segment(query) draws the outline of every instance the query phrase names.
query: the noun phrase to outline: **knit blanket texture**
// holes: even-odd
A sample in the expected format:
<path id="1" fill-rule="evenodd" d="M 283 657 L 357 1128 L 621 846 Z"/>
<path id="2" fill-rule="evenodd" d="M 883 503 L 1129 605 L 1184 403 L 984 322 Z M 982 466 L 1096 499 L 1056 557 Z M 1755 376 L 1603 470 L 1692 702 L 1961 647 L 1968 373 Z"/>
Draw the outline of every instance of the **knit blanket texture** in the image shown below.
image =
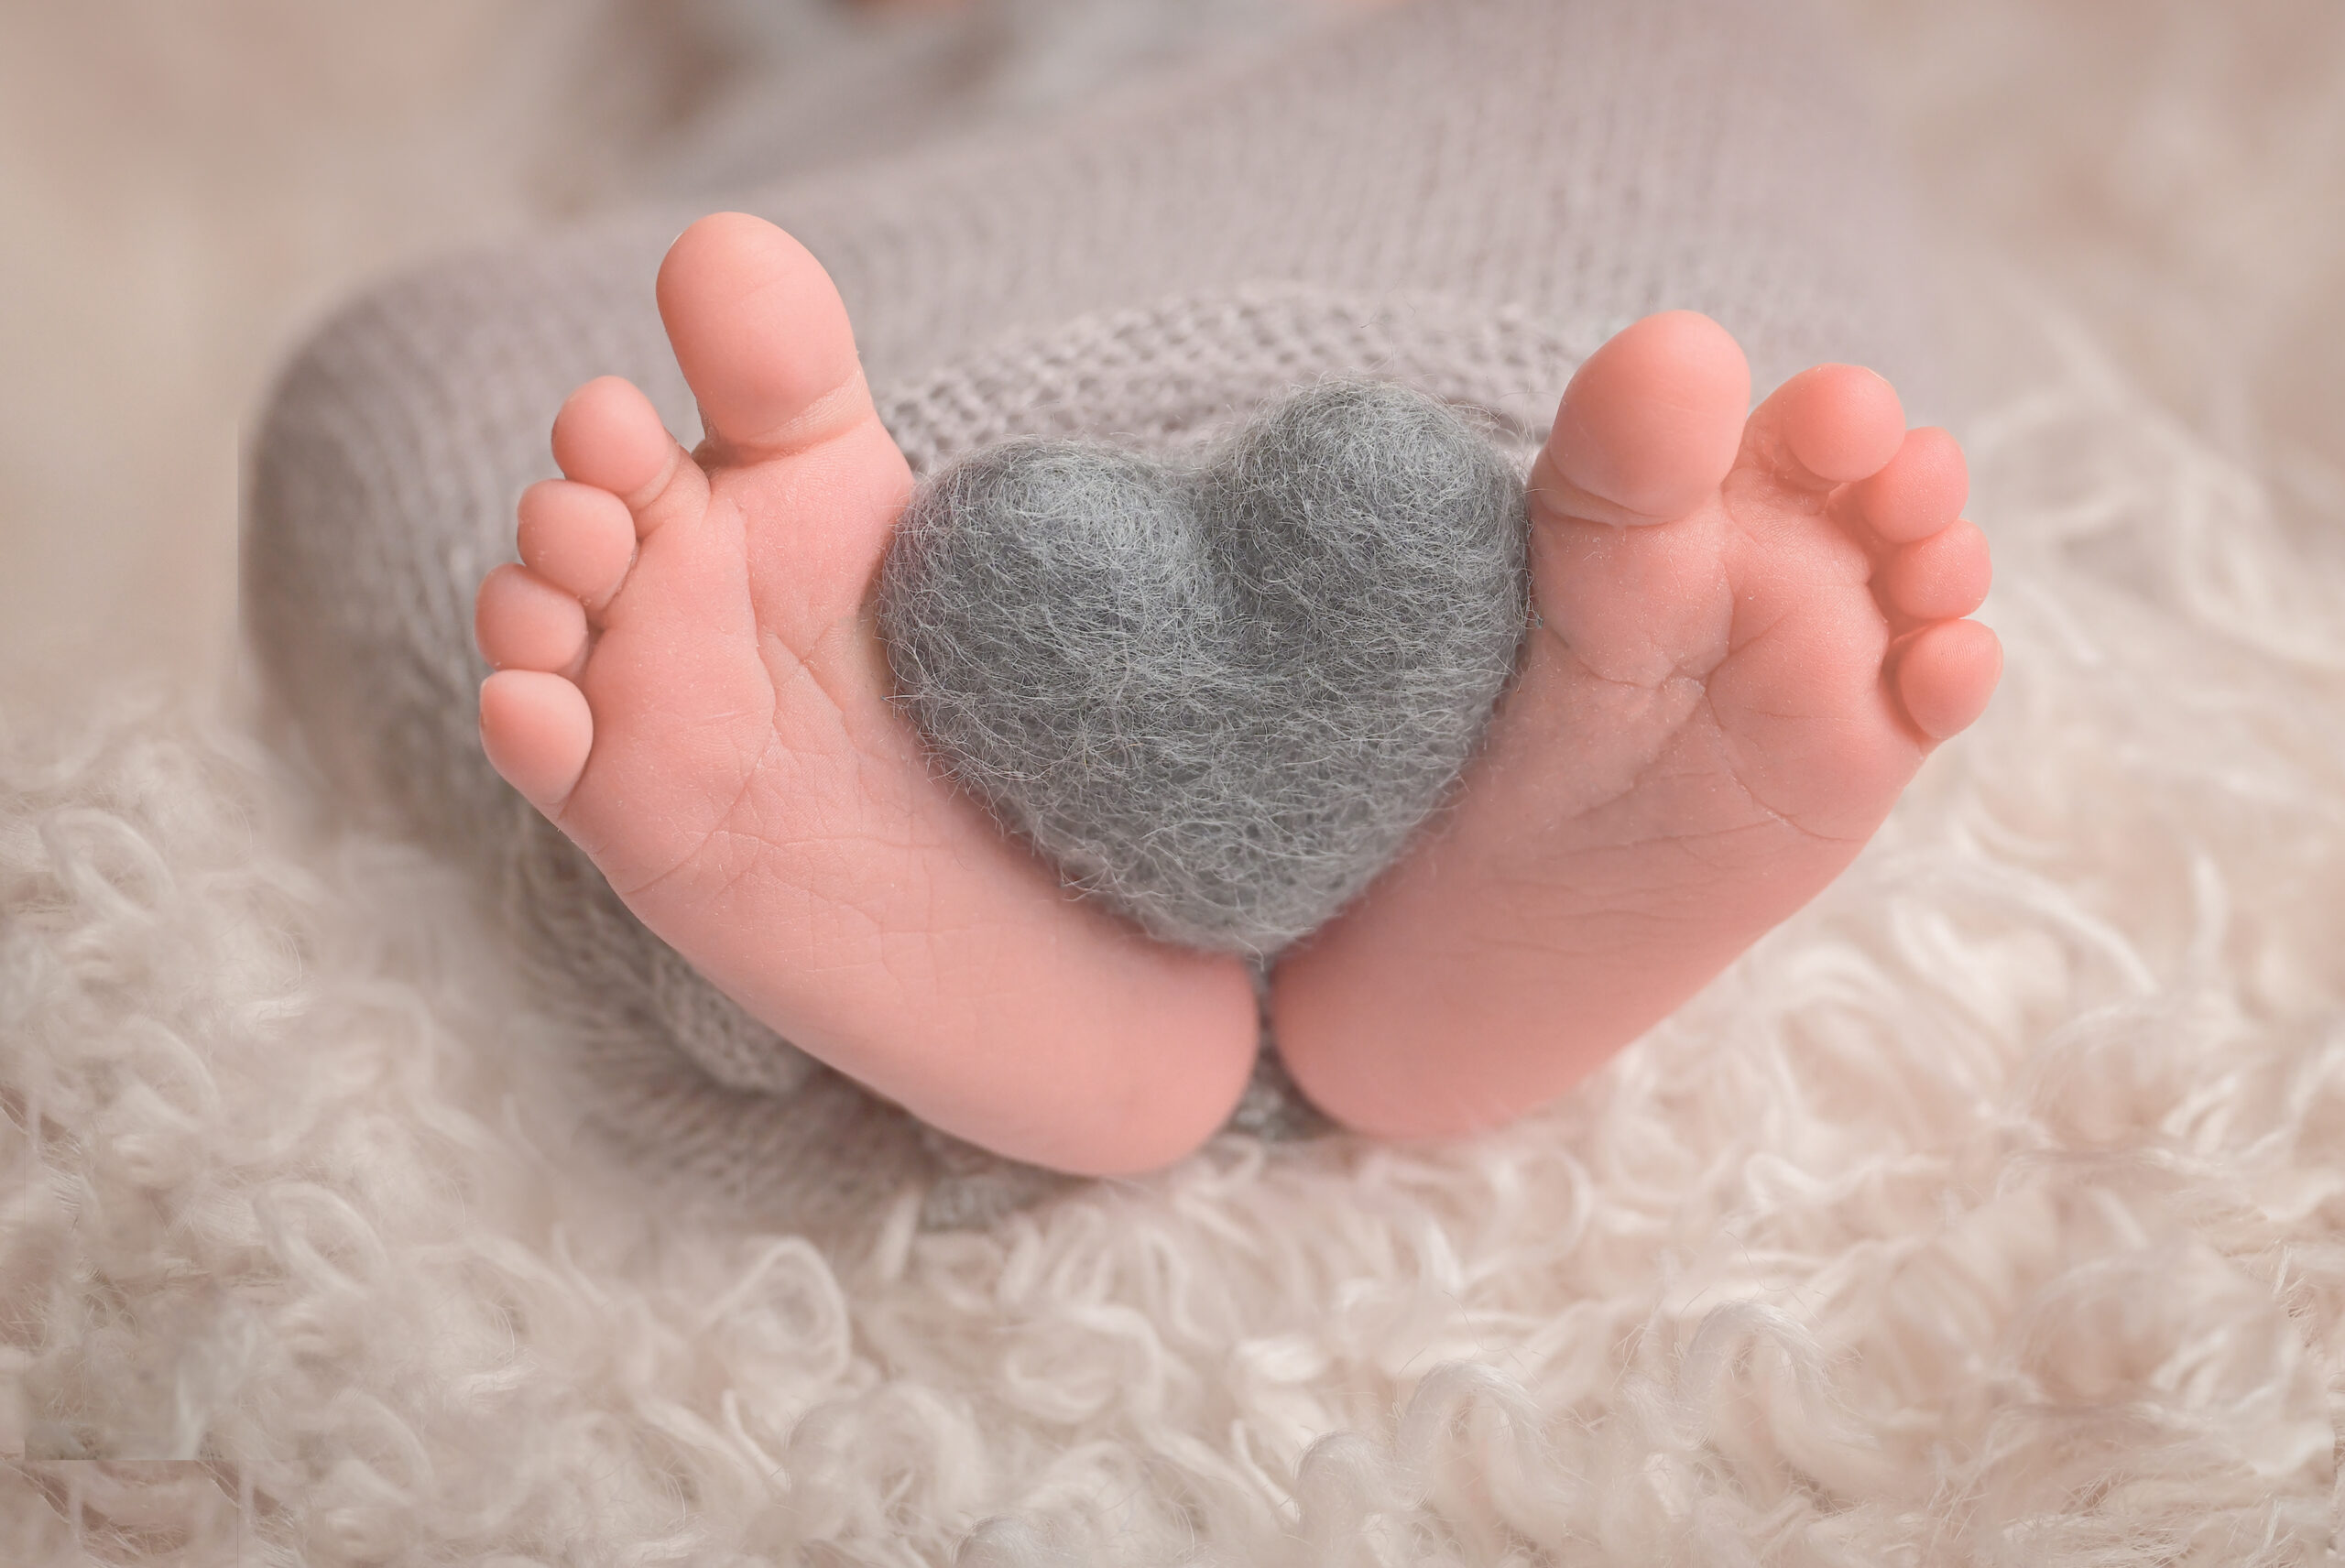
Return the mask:
<path id="1" fill-rule="evenodd" d="M 1980 395 L 1962 428 L 1999 580 L 1985 614 L 2009 649 L 2006 681 L 1981 724 L 1939 754 L 1849 874 L 1568 1100 L 1502 1132 L 1423 1147 L 1229 1134 L 1163 1175 L 1079 1186 L 967 1229 L 925 1225 L 923 1187 L 845 1192 L 839 1224 L 797 1225 L 684 1179 L 660 1183 L 586 1135 L 568 1028 L 511 969 L 462 876 L 421 850 L 330 821 L 317 779 L 267 749 L 213 694 L 110 681 L 67 720 L 11 709 L 0 728 L 0 1562 L 15 1564 L 1230 1564 L 2307 1565 L 2335 1562 L 2345 1490 L 2345 482 L 2332 459 L 2339 216 L 2316 200 L 2345 161 L 2330 92 L 2345 34 L 2309 9 L 2290 76 L 2247 70 L 2240 15 L 2176 0 L 2114 12 L 1850 5 L 1942 210 L 1974 226 L 1949 257 Z"/>

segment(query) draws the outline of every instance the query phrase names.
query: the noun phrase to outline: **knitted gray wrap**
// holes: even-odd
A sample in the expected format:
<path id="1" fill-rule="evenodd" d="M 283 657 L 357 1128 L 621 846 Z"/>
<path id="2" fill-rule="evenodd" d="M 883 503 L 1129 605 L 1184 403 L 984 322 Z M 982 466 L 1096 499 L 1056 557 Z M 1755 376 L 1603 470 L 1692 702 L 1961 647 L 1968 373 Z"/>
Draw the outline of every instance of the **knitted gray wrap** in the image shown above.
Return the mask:
<path id="1" fill-rule="evenodd" d="M 1761 388 L 1819 360 L 1870 363 L 1925 407 L 1930 377 L 1907 215 L 1828 49 L 1774 0 L 1411 0 L 1306 38 L 1284 55 L 1066 121 L 744 194 L 727 202 L 787 227 L 827 267 L 846 301 L 882 418 L 919 474 L 1013 437 L 1076 437 L 1154 453 L 1195 447 L 1302 386 L 1332 377 L 1402 382 L 1466 408 L 1526 463 L 1574 367 L 1611 332 L 1655 309 L 1704 310 L 1740 338 Z M 659 256 L 702 205 L 640 213 L 515 251 L 453 260 L 374 291 L 323 327 L 283 374 L 257 435 L 247 486 L 244 610 L 256 654 L 302 745 L 356 813 L 472 866 L 547 1002 L 569 1026 L 602 1128 L 650 1167 L 805 1229 L 855 1222 L 910 1181 L 930 1181 L 926 1224 L 970 1224 L 1048 1189 L 1050 1180 L 944 1138 L 809 1059 L 741 1012 L 633 920 L 584 858 L 501 783 L 478 749 L 470 600 L 484 572 L 512 556 L 512 505 L 526 484 L 551 475 L 547 425 L 570 388 L 604 373 L 636 380 L 688 443 L 700 428 L 651 302 Z M 1269 1055 L 1238 1125 L 1269 1137 L 1313 1125 Z"/>

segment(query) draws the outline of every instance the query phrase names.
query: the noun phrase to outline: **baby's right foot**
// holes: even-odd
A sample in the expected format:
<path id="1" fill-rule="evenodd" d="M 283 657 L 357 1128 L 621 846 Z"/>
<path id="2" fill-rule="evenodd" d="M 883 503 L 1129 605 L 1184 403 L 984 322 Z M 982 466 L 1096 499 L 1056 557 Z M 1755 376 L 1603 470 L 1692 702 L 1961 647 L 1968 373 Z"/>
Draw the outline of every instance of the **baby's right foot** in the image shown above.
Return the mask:
<path id="1" fill-rule="evenodd" d="M 630 909 L 705 976 L 790 1040 L 943 1129 L 1009 1156 L 1083 1174 L 1129 1173 L 1168 1164 L 1219 1128 L 1251 1072 L 1257 1025 L 1250 981 L 1237 961 L 1160 945 L 1060 888 L 1054 875 L 940 778 L 894 704 L 869 596 L 911 479 L 865 388 L 845 310 L 826 275 L 797 242 L 759 220 L 726 213 L 696 223 L 672 246 L 658 279 L 660 312 L 710 433 L 697 455 L 682 450 L 636 388 L 607 377 L 575 392 L 554 424 L 554 453 L 568 478 L 534 486 L 520 504 L 520 566 L 500 568 L 482 584 L 475 618 L 481 648 L 497 669 L 481 689 L 482 739 L 497 770 L 590 855 Z"/>
<path id="2" fill-rule="evenodd" d="M 1944 430 L 1906 431 L 1897 397 L 1877 375 L 1844 365 L 1796 376 L 1745 420 L 1750 374 L 1734 342 L 1707 318 L 1675 311 L 1637 322 L 1598 351 L 1573 379 L 1531 484 L 1532 586 L 1540 620 L 1452 811 L 1351 909 L 1281 963 L 1272 1007 L 1285 1062 L 1310 1097 L 1349 1126 L 1386 1135 L 1447 1134 L 1498 1124 L 1555 1096 L 1671 1010 L 1838 874 L 1880 824 L 1928 750 L 1979 716 L 2001 670 L 1997 639 L 1968 616 L 1988 590 L 1984 536 L 1957 517 L 1967 491 L 1960 454 Z"/>

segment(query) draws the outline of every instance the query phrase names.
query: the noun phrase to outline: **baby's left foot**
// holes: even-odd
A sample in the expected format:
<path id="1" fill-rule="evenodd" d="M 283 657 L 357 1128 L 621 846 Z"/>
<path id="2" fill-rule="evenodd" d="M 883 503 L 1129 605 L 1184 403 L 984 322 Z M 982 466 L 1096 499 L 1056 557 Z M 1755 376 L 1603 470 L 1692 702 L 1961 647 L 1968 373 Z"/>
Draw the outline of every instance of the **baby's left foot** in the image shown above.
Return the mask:
<path id="1" fill-rule="evenodd" d="M 2001 666 L 1996 638 L 1965 616 L 1983 601 L 1991 574 L 1983 536 L 1958 517 L 1968 488 L 1958 449 L 1943 430 L 1906 430 L 1896 394 L 1871 371 L 1827 365 L 1791 379 L 1745 422 L 1750 376 L 1739 347 L 1706 317 L 1678 311 L 1642 321 L 1605 345 L 1575 376 L 1532 480 L 1533 588 L 1539 616 L 1511 689 L 1449 815 L 1353 908 L 1280 964 L 1271 1000 L 1282 1056 L 1309 1097 L 1346 1124 L 1387 1137 L 1445 1134 L 1496 1125 L 1556 1096 L 1678 1005 L 1838 874 L 1878 827 L 1927 752 L 1980 713 Z"/>
<path id="2" fill-rule="evenodd" d="M 937 774 L 896 702 L 872 605 L 874 585 L 911 481 L 868 396 L 841 298 L 813 256 L 771 223 L 734 212 L 704 218 L 676 240 L 658 276 L 659 306 L 709 435 L 696 454 L 682 451 L 639 391 L 612 377 L 587 383 L 556 418 L 554 449 L 566 475 L 523 495 L 518 541 L 527 564 L 498 569 L 481 586 L 475 624 L 482 650 L 499 669 L 481 689 L 482 741 L 497 771 L 584 850 L 636 916 L 747 1011 L 807 1051 L 944 1130 L 1014 1158 L 1096 1175 L 1149 1171 L 1186 1154 L 1220 1125 L 1243 1089 L 1256 1052 L 1258 1017 L 1250 979 L 1234 960 L 1151 943 L 1097 907 L 1067 898 L 1053 875 Z"/>

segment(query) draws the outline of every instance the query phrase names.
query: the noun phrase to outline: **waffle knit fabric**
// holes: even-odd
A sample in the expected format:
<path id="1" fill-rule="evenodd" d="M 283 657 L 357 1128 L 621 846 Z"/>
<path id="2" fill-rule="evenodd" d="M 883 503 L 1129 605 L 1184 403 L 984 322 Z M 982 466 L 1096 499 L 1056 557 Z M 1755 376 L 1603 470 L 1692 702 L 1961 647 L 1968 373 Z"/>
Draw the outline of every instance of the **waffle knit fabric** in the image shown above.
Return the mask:
<path id="1" fill-rule="evenodd" d="M 1879 367 L 1925 413 L 1931 373 L 1902 199 L 1826 42 L 1765 0 L 1412 0 L 1307 36 L 1279 59 L 1154 89 L 1049 126 L 924 151 L 727 200 L 793 232 L 828 268 L 846 301 L 882 418 L 919 474 L 1014 437 L 1080 437 L 1158 454 L 1198 446 L 1302 385 L 1334 376 L 1400 381 L 1470 410 L 1525 464 L 1573 368 L 1606 336 L 1652 310 L 1704 310 L 1741 339 L 1761 389 L 1811 362 L 1848 359 Z M 637 213 L 520 250 L 455 259 L 377 289 L 325 325 L 280 377 L 251 456 L 244 561 L 247 635 L 291 733 L 349 807 L 473 868 L 546 1002 L 570 1027 L 592 1121 L 647 1165 L 808 1226 L 850 1219 L 912 1181 L 930 1181 L 927 1224 L 972 1224 L 1050 1189 L 1053 1180 L 948 1140 L 808 1058 L 742 1012 L 633 920 L 586 860 L 498 780 L 478 749 L 470 598 L 484 572 L 511 556 L 513 503 L 525 485 L 551 474 L 547 422 L 569 388 L 604 373 L 636 380 L 687 442 L 699 425 L 653 309 L 650 281 L 667 241 L 708 202 Z M 1237 1127 L 1272 1138 L 1317 1126 L 1266 1055 Z"/>

